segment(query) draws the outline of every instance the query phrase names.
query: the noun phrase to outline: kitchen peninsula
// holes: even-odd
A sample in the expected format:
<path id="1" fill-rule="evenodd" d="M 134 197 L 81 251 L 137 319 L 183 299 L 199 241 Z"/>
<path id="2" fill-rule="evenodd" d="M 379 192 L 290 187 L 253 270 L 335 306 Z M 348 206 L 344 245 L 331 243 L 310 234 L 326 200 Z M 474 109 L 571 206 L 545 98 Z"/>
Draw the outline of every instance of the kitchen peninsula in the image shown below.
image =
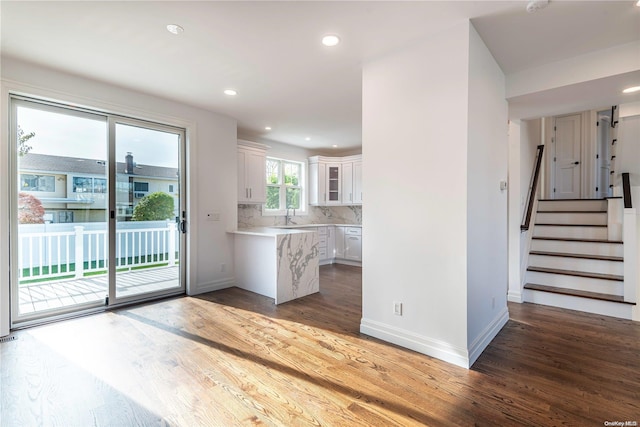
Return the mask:
<path id="1" fill-rule="evenodd" d="M 314 230 L 292 229 L 283 229 L 264 227 L 241 229 L 232 232 L 235 236 L 236 286 L 274 299 L 276 305 L 308 295 L 319 292 L 319 262 L 318 233 Z"/>

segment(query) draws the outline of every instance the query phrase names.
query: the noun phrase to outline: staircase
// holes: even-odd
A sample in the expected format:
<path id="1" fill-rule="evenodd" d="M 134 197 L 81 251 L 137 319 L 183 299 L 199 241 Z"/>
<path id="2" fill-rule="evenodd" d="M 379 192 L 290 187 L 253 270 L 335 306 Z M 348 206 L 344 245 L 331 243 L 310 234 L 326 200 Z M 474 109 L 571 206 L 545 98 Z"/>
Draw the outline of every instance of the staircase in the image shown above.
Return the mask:
<path id="1" fill-rule="evenodd" d="M 623 242 L 618 240 L 609 240 L 607 200 L 539 200 L 531 242 L 528 266 L 525 277 L 524 301 L 628 319 L 632 319 L 632 310 L 635 305 L 624 301 L 624 277 Z"/>

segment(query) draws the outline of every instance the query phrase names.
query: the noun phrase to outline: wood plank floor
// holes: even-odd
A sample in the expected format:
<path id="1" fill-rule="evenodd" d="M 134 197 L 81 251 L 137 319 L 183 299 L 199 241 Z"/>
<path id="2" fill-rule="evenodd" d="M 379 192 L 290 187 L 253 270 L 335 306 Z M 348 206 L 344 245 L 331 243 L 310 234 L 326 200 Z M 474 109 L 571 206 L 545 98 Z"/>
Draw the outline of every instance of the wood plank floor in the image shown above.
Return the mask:
<path id="1" fill-rule="evenodd" d="M 640 421 L 640 323 L 528 304 L 509 304 L 511 319 L 469 371 L 359 334 L 361 277 L 359 268 L 343 266 L 321 266 L 321 293 L 275 307 L 270 299 L 234 288 L 196 297 L 182 297 L 14 332 L 18 339 L 0 344 L 0 426 L 223 426 L 246 425 L 289 426 L 315 425 L 332 426 L 370 425 L 493 426 L 603 426 L 605 421 Z"/>

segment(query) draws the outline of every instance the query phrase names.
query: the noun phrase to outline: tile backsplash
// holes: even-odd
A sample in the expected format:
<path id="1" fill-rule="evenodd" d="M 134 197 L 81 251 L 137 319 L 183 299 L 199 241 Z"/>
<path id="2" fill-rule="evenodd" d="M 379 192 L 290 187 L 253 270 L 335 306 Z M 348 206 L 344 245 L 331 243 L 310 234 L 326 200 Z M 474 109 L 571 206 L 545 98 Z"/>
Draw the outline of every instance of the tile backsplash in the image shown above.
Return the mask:
<path id="1" fill-rule="evenodd" d="M 291 223 L 299 225 L 312 224 L 362 224 L 362 206 L 325 206 L 321 207 L 311 206 L 307 215 L 297 215 L 292 217 Z M 250 204 L 238 204 L 238 228 L 285 225 L 285 216 L 262 216 L 262 205 Z"/>

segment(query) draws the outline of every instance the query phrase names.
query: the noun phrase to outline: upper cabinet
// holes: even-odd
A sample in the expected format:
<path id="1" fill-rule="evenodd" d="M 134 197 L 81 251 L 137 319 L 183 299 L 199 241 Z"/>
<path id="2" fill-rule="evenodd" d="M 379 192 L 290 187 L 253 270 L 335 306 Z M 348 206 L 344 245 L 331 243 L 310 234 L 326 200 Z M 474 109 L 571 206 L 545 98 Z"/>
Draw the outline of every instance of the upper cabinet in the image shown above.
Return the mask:
<path id="1" fill-rule="evenodd" d="M 238 163 L 238 203 L 246 204 L 266 202 L 266 151 L 268 147 L 266 145 L 242 140 L 238 140 L 238 151 L 237 155 Z"/>
<path id="2" fill-rule="evenodd" d="M 338 205 L 355 205 L 362 204 L 362 158 L 360 154 L 359 156 L 339 157 L 341 158 L 331 157 L 315 156 L 309 158 L 310 204 L 319 206 Z"/>

